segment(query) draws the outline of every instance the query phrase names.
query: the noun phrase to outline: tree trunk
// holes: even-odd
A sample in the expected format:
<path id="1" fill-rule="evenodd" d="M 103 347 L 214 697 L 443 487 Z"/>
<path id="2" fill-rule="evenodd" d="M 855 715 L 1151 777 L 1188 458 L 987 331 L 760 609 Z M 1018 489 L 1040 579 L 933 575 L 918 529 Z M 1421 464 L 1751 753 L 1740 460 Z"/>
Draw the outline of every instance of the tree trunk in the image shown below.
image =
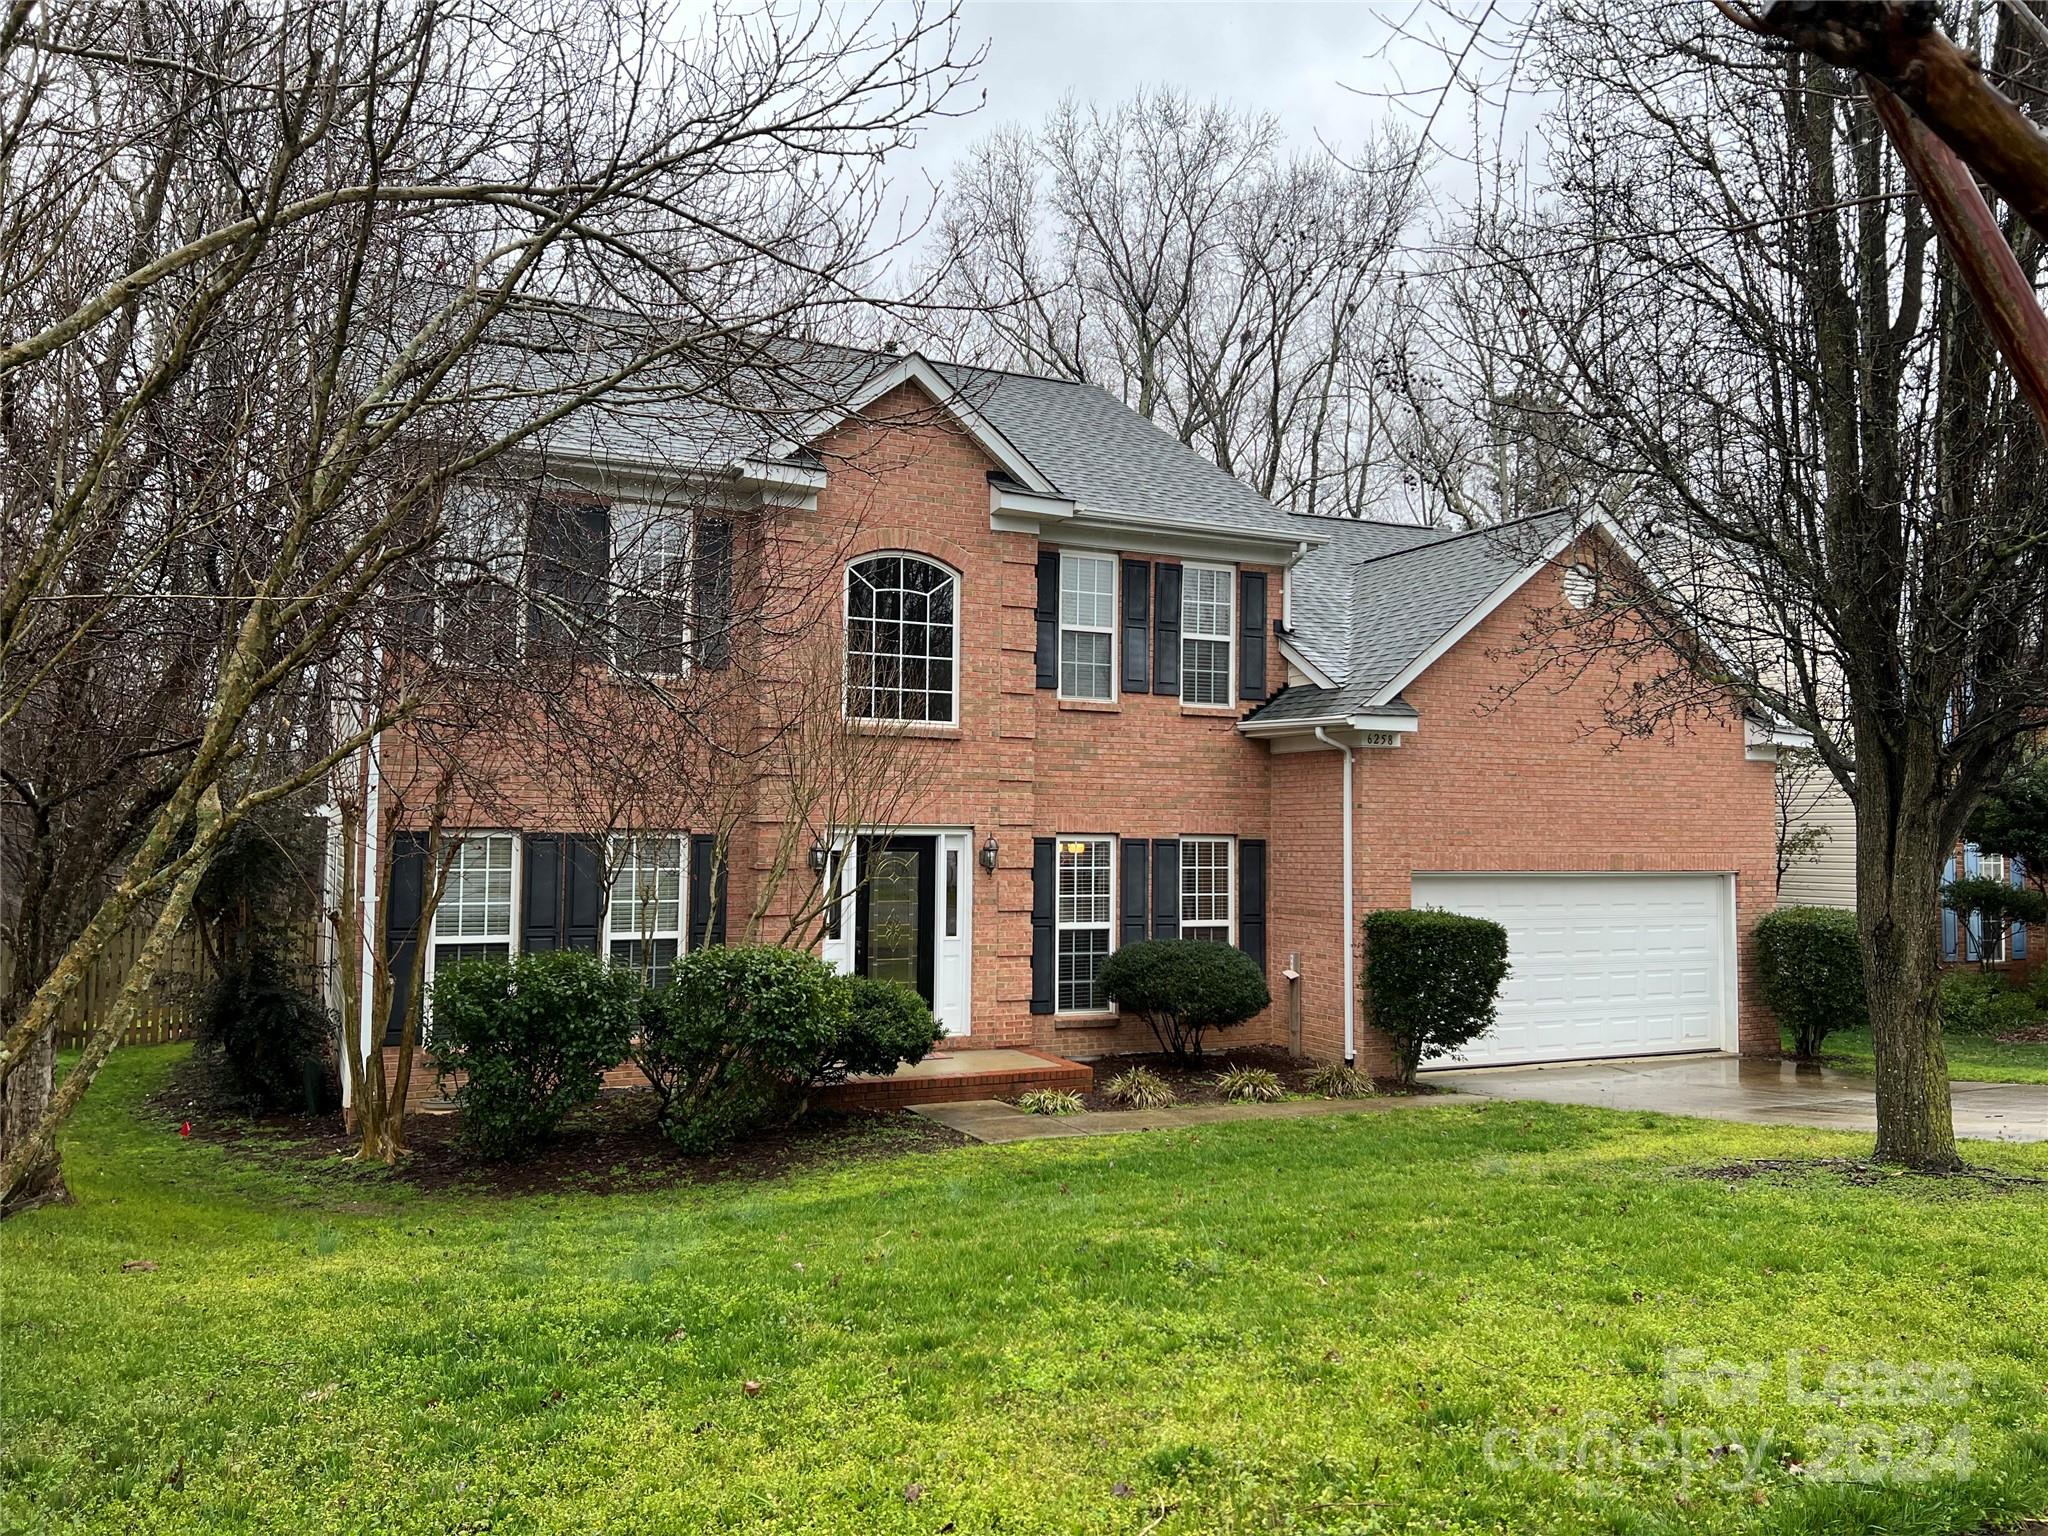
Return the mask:
<path id="1" fill-rule="evenodd" d="M 1947 1171 L 1961 1166 L 1955 1142 L 1940 1012 L 1939 870 L 1948 850 L 1924 796 L 1896 795 L 1870 763 L 1859 776 L 1857 870 L 1858 920 L 1875 1054 L 1878 1161 L 1928 1171 Z"/>
<path id="2" fill-rule="evenodd" d="M 36 1140 L 48 1110 L 54 1087 L 55 1033 L 54 1024 L 41 1033 L 28 1048 L 18 1069 L 0 1087 L 0 1166 L 12 1162 L 18 1153 Z M 10 1215 L 44 1204 L 70 1202 L 57 1153 L 52 1148 L 25 1173 L 17 1187 L 0 1199 L 0 1214 Z"/>

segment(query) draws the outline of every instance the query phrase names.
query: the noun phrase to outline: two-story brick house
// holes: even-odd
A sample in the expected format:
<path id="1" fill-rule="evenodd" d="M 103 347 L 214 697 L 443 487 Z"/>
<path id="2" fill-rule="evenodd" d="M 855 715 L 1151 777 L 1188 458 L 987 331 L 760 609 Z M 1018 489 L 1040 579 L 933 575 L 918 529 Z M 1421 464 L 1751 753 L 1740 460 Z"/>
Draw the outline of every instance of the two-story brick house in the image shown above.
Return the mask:
<path id="1" fill-rule="evenodd" d="M 1515 957 L 1497 1032 L 1468 1056 L 1487 1063 L 1776 1046 L 1748 973 L 1751 929 L 1773 900 L 1772 734 L 1738 718 L 1620 744 L 1595 729 L 1608 679 L 1528 676 L 1512 646 L 1534 607 L 1587 600 L 1577 541 L 1605 536 L 1559 512 L 1478 534 L 1316 518 L 1282 511 L 1098 388 L 906 357 L 876 357 L 843 400 L 726 474 L 752 507 L 676 539 L 730 562 L 770 538 L 833 560 L 831 632 L 844 638 L 846 717 L 908 736 L 922 759 L 918 795 L 887 827 L 815 825 L 804 899 L 828 892 L 822 952 L 840 967 L 906 979 L 927 996 L 956 1047 L 1027 1045 L 1073 1057 L 1148 1046 L 1143 1029 L 1117 1016 L 1095 979 L 1104 956 L 1139 935 L 1198 937 L 1239 945 L 1266 969 L 1276 1003 L 1235 1039 L 1280 1044 L 1387 1065 L 1358 999 L 1359 923 L 1375 907 L 1437 904 L 1506 921 Z M 574 838 L 553 823 L 539 764 L 531 798 L 468 830 L 430 934 L 417 935 L 417 873 L 392 879 L 392 942 L 466 954 L 556 943 L 681 946 L 720 939 L 790 840 L 771 814 L 741 822 L 718 849 L 705 829 L 682 826 L 650 845 L 651 868 L 612 882 L 657 896 L 626 922 Z M 553 448 L 555 475 L 586 473 L 595 525 L 627 515 L 603 490 L 623 472 L 595 438 Z M 748 603 L 745 569 L 727 586 Z"/>

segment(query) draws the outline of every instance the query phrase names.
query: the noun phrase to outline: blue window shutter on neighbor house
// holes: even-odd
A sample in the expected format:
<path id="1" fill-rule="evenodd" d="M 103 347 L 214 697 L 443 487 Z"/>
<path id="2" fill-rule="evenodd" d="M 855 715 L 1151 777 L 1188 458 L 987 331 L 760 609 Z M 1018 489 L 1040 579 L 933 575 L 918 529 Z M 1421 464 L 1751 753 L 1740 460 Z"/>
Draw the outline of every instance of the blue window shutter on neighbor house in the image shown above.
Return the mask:
<path id="1" fill-rule="evenodd" d="M 1957 915 L 1944 905 L 1941 912 L 1942 938 L 1942 952 L 1944 960 L 1955 961 L 1958 957 L 1958 926 Z M 1941 884 L 1944 888 L 1955 879 L 1956 862 L 1952 855 L 1944 865 Z"/>
<path id="2" fill-rule="evenodd" d="M 2011 959 L 2018 960 L 2027 958 L 2027 924 L 2023 921 L 2016 921 L 2011 926 L 2010 953 Z M 2025 885 L 2025 873 L 2023 861 L 2015 857 L 2009 860 L 2010 882 L 2016 889 Z"/>
<path id="3" fill-rule="evenodd" d="M 1983 918 L 1981 912 L 1973 911 L 1967 915 L 1963 936 L 1964 960 L 1979 961 L 1983 959 Z M 1977 845 L 1965 843 L 1963 851 L 1962 869 L 1965 878 L 1976 878 L 1981 872 L 1980 852 Z"/>

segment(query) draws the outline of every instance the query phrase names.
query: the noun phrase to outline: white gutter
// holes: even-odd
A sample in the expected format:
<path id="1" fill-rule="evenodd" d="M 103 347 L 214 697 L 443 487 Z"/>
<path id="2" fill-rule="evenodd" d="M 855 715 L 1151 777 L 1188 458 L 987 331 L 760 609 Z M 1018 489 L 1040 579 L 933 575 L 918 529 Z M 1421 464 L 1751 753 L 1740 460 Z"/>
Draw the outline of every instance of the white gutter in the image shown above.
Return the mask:
<path id="1" fill-rule="evenodd" d="M 1343 1055 L 1346 1066 L 1355 1064 L 1355 952 L 1353 946 L 1354 913 L 1353 790 L 1353 748 L 1332 738 L 1324 727 L 1319 726 L 1313 731 L 1318 740 L 1343 752 L 1342 785 L 1342 907 L 1343 940 L 1339 950 L 1343 967 L 1342 990 L 1344 1013 Z"/>

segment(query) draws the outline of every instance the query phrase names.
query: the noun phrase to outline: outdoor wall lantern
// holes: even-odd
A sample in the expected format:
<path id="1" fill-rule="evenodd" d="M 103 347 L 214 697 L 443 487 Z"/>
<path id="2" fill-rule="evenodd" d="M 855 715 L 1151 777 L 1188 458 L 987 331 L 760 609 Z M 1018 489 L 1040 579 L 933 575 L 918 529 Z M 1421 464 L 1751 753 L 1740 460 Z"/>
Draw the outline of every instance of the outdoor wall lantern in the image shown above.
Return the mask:
<path id="1" fill-rule="evenodd" d="M 997 869 L 999 854 L 999 846 L 995 835 L 990 833 L 980 851 L 980 862 L 985 870 L 992 873 Z"/>
<path id="2" fill-rule="evenodd" d="M 828 852 L 825 844 L 820 840 L 814 842 L 809 851 L 809 867 L 814 874 L 823 875 L 827 866 Z"/>

